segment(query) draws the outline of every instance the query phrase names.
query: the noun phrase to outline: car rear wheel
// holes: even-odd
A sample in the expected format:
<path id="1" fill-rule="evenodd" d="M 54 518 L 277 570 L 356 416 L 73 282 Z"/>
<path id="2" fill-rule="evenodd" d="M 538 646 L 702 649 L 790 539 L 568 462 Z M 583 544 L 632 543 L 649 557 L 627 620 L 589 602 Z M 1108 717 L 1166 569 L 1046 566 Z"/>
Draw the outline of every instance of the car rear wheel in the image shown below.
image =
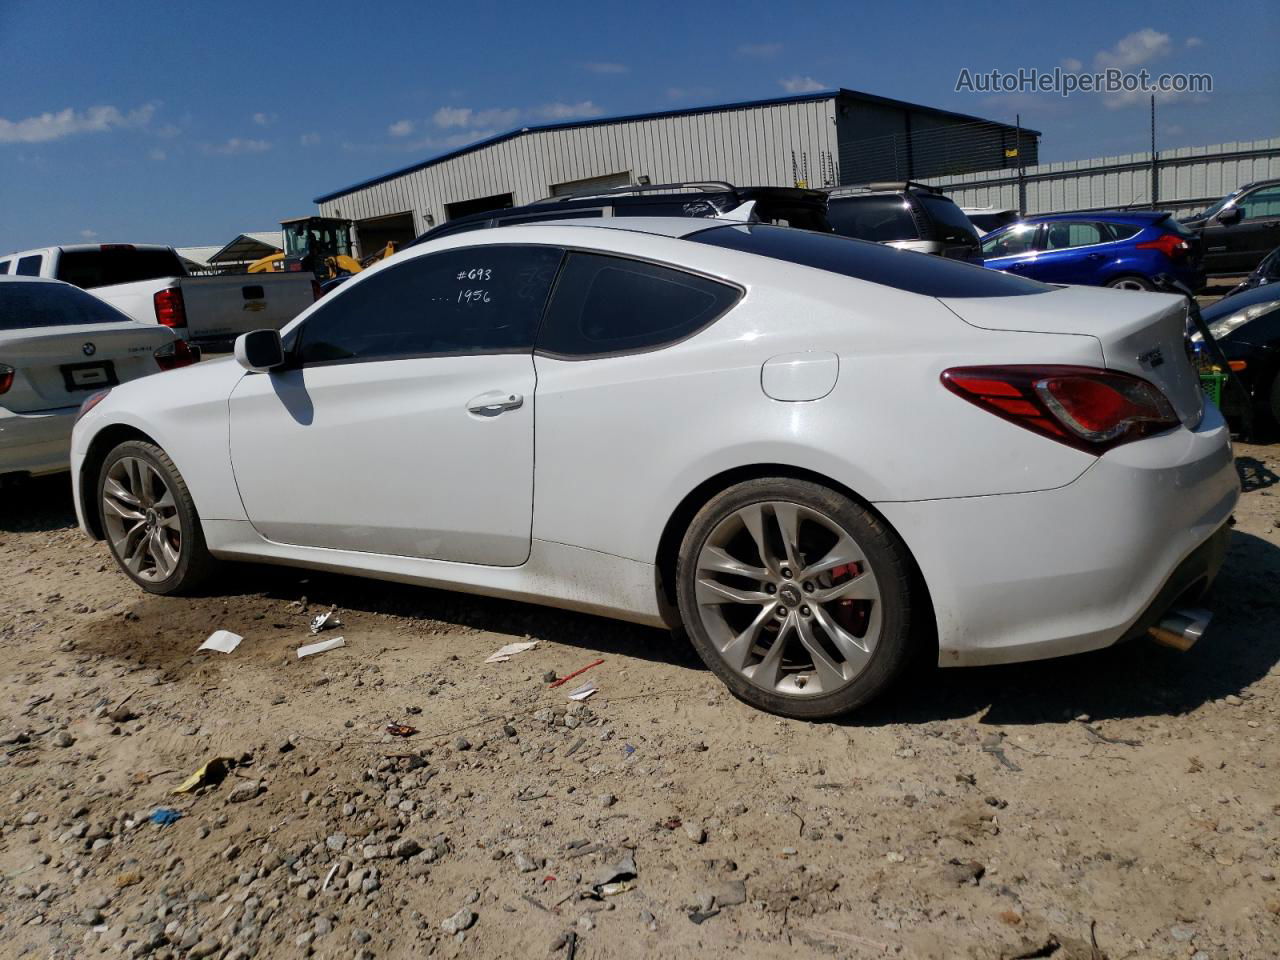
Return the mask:
<path id="1" fill-rule="evenodd" d="M 1106 283 L 1107 287 L 1114 289 L 1140 291 L 1150 291 L 1154 289 L 1153 285 L 1145 278 L 1135 275 L 1128 275 L 1114 278 Z"/>
<path id="2" fill-rule="evenodd" d="M 192 593 L 216 571 L 217 561 L 209 554 L 196 510 L 181 474 L 162 448 L 144 441 L 127 441 L 114 448 L 105 459 L 100 472 L 97 489 L 102 525 L 110 550 L 121 570 L 148 592 L 160 594 Z"/>
<path id="3" fill-rule="evenodd" d="M 769 712 L 800 719 L 823 719 L 842 715 L 870 701 L 893 681 L 909 661 L 911 589 L 906 548 L 875 514 L 842 495 L 814 483 L 787 478 L 749 480 L 718 494 L 697 513 L 683 539 L 677 565 L 677 598 L 683 623 L 702 660 L 741 700 Z"/>

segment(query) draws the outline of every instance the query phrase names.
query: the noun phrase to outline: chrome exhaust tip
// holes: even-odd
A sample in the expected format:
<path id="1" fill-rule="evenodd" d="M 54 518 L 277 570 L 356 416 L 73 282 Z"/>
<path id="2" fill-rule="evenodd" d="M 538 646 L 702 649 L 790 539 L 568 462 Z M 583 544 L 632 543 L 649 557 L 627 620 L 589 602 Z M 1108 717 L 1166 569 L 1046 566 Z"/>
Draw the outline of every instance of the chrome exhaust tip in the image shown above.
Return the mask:
<path id="1" fill-rule="evenodd" d="M 1188 651 L 1203 635 L 1213 617 L 1212 612 L 1202 609 L 1183 609 L 1168 611 L 1155 626 L 1149 628 L 1148 633 L 1158 643 L 1183 652 Z"/>

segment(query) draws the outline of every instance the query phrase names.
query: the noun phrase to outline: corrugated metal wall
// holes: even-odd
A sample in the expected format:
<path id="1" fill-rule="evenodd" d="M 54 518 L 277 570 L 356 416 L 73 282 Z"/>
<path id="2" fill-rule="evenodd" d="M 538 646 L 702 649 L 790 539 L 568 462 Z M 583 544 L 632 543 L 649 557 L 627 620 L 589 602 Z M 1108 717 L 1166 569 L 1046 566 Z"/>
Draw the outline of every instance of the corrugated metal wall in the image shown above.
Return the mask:
<path id="1" fill-rule="evenodd" d="M 1025 167 L 1020 188 L 1018 170 L 1004 169 L 926 180 L 944 191 L 962 206 L 1020 209 L 1020 189 L 1025 189 L 1025 211 L 1029 214 L 1151 206 L 1152 165 L 1150 152 L 1127 155 Z M 1177 148 L 1158 152 L 1156 207 L 1181 214 L 1198 210 L 1247 182 L 1280 177 L 1280 137 L 1266 140 L 1232 142 L 1209 146 Z"/>
<path id="2" fill-rule="evenodd" d="M 824 172 L 834 172 L 834 158 L 838 156 L 833 99 L 751 107 L 544 131 L 534 131 L 320 203 L 319 213 L 358 220 L 412 210 L 417 231 L 427 230 L 426 215 L 443 224 L 447 203 L 511 192 L 515 204 L 529 203 L 549 195 L 553 184 L 616 173 L 648 176 L 652 183 L 715 178 L 743 185 L 792 185 L 801 178 L 816 186 L 824 183 Z"/>

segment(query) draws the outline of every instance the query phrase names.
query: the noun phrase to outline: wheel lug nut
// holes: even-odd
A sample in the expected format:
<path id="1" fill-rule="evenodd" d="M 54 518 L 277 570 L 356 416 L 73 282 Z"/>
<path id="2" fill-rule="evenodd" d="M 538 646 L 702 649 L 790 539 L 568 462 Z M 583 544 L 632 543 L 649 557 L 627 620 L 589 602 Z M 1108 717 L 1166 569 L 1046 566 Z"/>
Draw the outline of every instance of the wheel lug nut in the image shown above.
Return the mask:
<path id="1" fill-rule="evenodd" d="M 807 593 L 812 593 L 815 588 L 813 583 L 806 581 L 803 585 L 803 590 Z"/>
<path id="2" fill-rule="evenodd" d="M 806 605 L 801 607 L 801 614 L 806 617 L 811 616 L 811 609 Z"/>
<path id="3" fill-rule="evenodd" d="M 787 608 L 783 606 L 779 606 L 776 610 L 776 615 L 779 619 L 783 619 L 787 616 L 789 612 Z"/>
<path id="4" fill-rule="evenodd" d="M 792 572 L 789 568 L 785 567 L 781 571 L 781 576 L 787 579 L 790 579 L 792 575 Z"/>
<path id="5" fill-rule="evenodd" d="M 776 585 L 770 583 L 766 585 L 765 589 L 768 594 L 772 595 L 776 593 L 777 589 Z"/>

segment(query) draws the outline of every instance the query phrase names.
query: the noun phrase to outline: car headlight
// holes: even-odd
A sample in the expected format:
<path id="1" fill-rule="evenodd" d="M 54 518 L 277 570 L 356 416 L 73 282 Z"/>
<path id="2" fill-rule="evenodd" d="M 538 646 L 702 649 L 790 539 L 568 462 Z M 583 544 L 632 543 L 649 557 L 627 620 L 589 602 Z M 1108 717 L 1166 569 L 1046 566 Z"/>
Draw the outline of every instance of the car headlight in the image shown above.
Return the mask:
<path id="1" fill-rule="evenodd" d="M 1255 304 L 1214 321 L 1207 326 L 1215 339 L 1220 339 L 1254 319 L 1275 309 L 1280 306 L 1280 299 Z"/>

